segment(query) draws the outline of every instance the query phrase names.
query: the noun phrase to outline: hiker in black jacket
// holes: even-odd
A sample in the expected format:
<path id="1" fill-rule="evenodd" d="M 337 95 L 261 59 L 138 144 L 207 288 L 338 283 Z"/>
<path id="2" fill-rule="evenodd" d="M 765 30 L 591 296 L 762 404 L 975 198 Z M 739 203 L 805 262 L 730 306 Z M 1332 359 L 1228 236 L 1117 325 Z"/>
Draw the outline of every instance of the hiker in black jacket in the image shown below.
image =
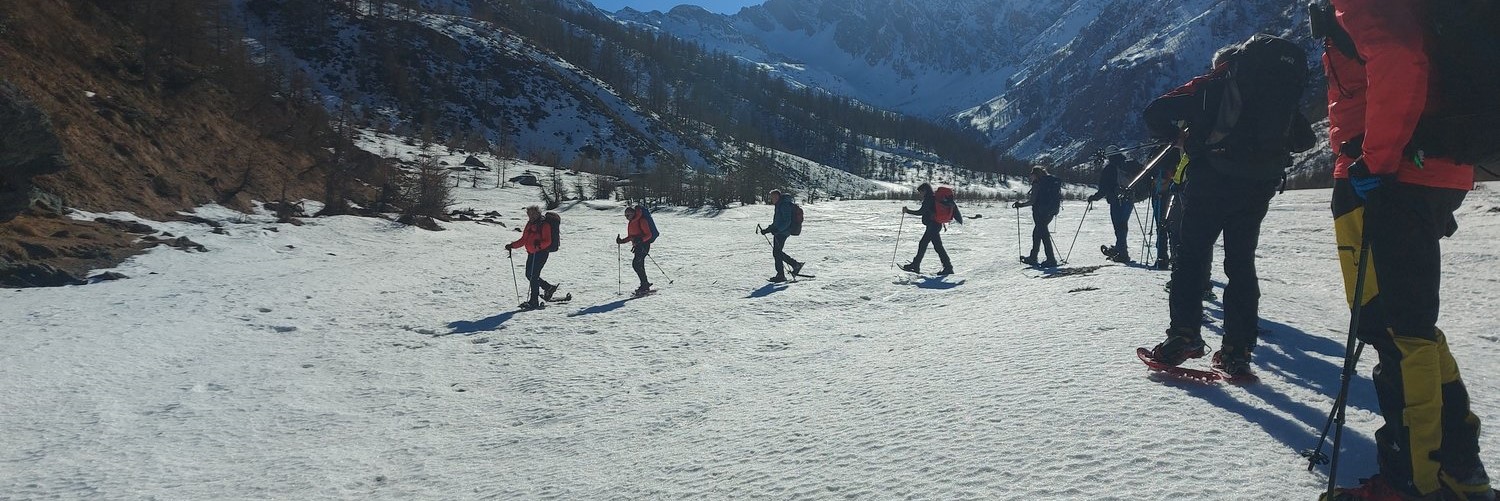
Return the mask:
<path id="1" fill-rule="evenodd" d="M 1105 165 L 1100 173 L 1097 192 L 1087 199 L 1091 202 L 1103 199 L 1109 204 L 1112 223 L 1116 239 L 1114 246 L 1105 246 L 1101 249 L 1113 262 L 1131 262 L 1127 242 L 1130 219 L 1133 213 L 1134 203 L 1133 195 L 1123 188 L 1131 178 L 1144 167 L 1140 163 L 1129 159 L 1122 153 L 1115 151 L 1107 157 Z"/>
<path id="2" fill-rule="evenodd" d="M 901 266 L 902 270 L 914 273 L 920 273 L 920 266 L 929 242 L 938 256 L 944 268 L 936 274 L 941 275 L 949 275 L 953 273 L 951 262 L 943 246 L 940 235 L 945 223 L 939 213 L 949 214 L 961 224 L 962 220 L 951 197 L 939 202 L 931 185 L 923 182 L 916 190 L 923 195 L 921 207 L 915 211 L 904 206 L 902 210 L 906 214 L 921 216 L 925 231 L 920 241 L 917 252 L 913 259 L 909 264 Z M 938 204 L 943 204 L 941 211 Z"/>
<path id="3" fill-rule="evenodd" d="M 1209 281 L 1215 242 L 1223 235 L 1224 271 L 1228 279 L 1223 298 L 1223 346 L 1213 357 L 1215 368 L 1232 377 L 1253 377 L 1251 353 L 1258 339 L 1258 309 L 1260 294 L 1254 258 L 1262 223 L 1285 167 L 1291 164 L 1291 152 L 1307 151 L 1317 143 L 1308 121 L 1299 111 L 1299 100 L 1305 84 L 1305 51 L 1293 42 L 1268 35 L 1256 35 L 1246 42 L 1228 47 L 1215 56 L 1213 70 L 1152 101 L 1144 111 L 1144 120 L 1153 137 L 1164 140 L 1180 139 L 1189 160 L 1186 168 L 1191 179 L 1183 193 L 1181 244 L 1171 279 L 1170 322 L 1166 340 L 1154 347 L 1151 356 L 1156 362 L 1174 366 L 1207 353 L 1202 336 L 1202 291 Z"/>
<path id="4" fill-rule="evenodd" d="M 1014 208 L 1032 207 L 1034 226 L 1032 237 L 1033 243 L 1029 256 L 1020 257 L 1021 262 L 1034 266 L 1045 267 L 1057 267 L 1054 250 L 1054 245 L 1050 235 L 1050 224 L 1060 210 L 1061 198 L 1061 181 L 1047 172 L 1044 167 L 1036 166 L 1031 170 L 1030 177 L 1031 187 L 1027 201 L 1013 203 Z M 1046 261 L 1037 262 L 1039 246 L 1045 249 Z"/>

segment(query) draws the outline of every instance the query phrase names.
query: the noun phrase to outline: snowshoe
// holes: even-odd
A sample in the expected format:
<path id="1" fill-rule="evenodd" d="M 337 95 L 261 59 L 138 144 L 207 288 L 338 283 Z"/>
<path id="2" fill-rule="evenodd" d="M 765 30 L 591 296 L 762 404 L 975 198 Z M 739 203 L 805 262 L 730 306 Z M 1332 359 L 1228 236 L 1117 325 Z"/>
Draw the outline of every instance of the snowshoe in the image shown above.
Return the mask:
<path id="1" fill-rule="evenodd" d="M 547 302 L 552 303 L 565 303 L 570 302 L 573 298 L 570 292 L 564 296 L 560 298 L 556 298 L 547 300 Z"/>
<path id="2" fill-rule="evenodd" d="M 1117 253 L 1116 249 L 1112 246 L 1106 245 L 1101 245 L 1100 250 L 1103 255 L 1112 261 Z"/>
<path id="3" fill-rule="evenodd" d="M 553 296 L 560 286 L 560 284 L 551 284 L 542 288 L 541 295 L 542 300 L 550 302 L 552 301 Z"/>
<path id="4" fill-rule="evenodd" d="M 1186 368 L 1165 364 L 1154 359 L 1152 353 L 1155 351 L 1140 346 L 1137 350 L 1137 357 L 1151 370 L 1177 377 L 1211 383 L 1219 380 L 1224 377 L 1216 372 Z"/>
<path id="5" fill-rule="evenodd" d="M 786 277 L 783 275 L 779 275 L 771 277 L 766 280 L 771 283 L 783 283 L 787 281 Z"/>
<path id="6" fill-rule="evenodd" d="M 1020 262 L 1034 267 L 1039 264 L 1035 257 L 1025 256 L 1020 256 Z"/>
<path id="7" fill-rule="evenodd" d="M 521 303 L 518 307 L 521 311 L 528 311 L 544 309 L 545 305 L 540 302 L 531 302 L 530 301 Z"/>
<path id="8" fill-rule="evenodd" d="M 792 264 L 790 270 L 790 274 L 794 276 L 799 276 L 802 274 L 800 273 L 806 262 L 797 262 Z"/>
<path id="9" fill-rule="evenodd" d="M 1255 373 L 1250 363 L 1250 355 L 1249 350 L 1241 350 L 1227 348 L 1214 353 L 1211 366 L 1215 372 L 1219 373 L 1226 380 L 1232 383 L 1246 384 L 1258 381 L 1258 377 Z"/>
<path id="10" fill-rule="evenodd" d="M 1170 261 L 1163 259 L 1158 259 L 1153 265 L 1154 270 L 1170 270 Z"/>
<path id="11" fill-rule="evenodd" d="M 1200 337 L 1192 336 L 1169 330 L 1167 339 L 1150 350 L 1150 356 L 1153 361 L 1167 366 L 1177 366 L 1191 358 L 1202 358 L 1206 353 L 1206 345 Z"/>
<path id="12" fill-rule="evenodd" d="M 1363 480 L 1360 486 L 1349 488 L 1336 488 L 1330 493 L 1321 494 L 1318 501 L 1404 501 L 1416 499 L 1403 493 L 1388 483 L 1379 474 Z"/>
<path id="13" fill-rule="evenodd" d="M 914 263 L 910 263 L 901 266 L 900 269 L 907 272 L 919 274 L 921 273 L 919 264 Z"/>
<path id="14" fill-rule="evenodd" d="M 1049 259 L 1036 265 L 1037 267 L 1042 268 L 1055 268 L 1058 266 L 1058 262 L 1054 259 Z"/>
<path id="15" fill-rule="evenodd" d="M 655 294 L 657 290 L 646 288 L 639 288 L 631 293 L 631 297 L 636 298 L 644 297 L 650 295 Z"/>

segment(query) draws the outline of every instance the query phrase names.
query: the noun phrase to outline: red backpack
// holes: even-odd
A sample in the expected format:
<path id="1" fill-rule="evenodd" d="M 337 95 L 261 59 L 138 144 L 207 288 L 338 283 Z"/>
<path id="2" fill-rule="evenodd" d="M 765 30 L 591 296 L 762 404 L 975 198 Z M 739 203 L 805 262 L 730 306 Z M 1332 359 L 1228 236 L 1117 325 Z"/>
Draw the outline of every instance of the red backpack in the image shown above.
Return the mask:
<path id="1" fill-rule="evenodd" d="M 938 187 L 934 193 L 935 201 L 935 207 L 934 218 L 937 223 L 942 224 L 947 224 L 953 220 L 956 210 L 956 204 L 954 200 L 954 191 L 949 187 Z"/>

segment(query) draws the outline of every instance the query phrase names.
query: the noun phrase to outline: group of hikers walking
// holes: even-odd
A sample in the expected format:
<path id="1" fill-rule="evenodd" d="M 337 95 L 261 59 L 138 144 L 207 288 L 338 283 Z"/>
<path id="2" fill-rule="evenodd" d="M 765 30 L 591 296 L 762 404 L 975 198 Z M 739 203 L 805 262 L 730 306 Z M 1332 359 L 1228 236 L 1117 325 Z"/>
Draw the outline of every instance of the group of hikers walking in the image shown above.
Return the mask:
<path id="1" fill-rule="evenodd" d="M 1478 451 L 1479 418 L 1471 412 L 1469 398 L 1443 332 L 1438 326 L 1441 239 L 1457 231 L 1454 214 L 1475 182 L 1473 163 L 1500 161 L 1500 119 L 1468 120 L 1460 131 L 1434 118 L 1469 106 L 1500 113 L 1500 7 L 1468 13 L 1418 0 L 1326 0 L 1311 7 L 1315 35 L 1325 42 L 1321 66 L 1328 79 L 1329 140 L 1335 155 L 1332 213 L 1351 324 L 1341 392 L 1328 422 L 1341 424 L 1348 384 L 1363 345 L 1373 347 L 1380 359 L 1372 377 L 1385 424 L 1376 432 L 1378 474 L 1353 487 L 1336 487 L 1337 434 L 1326 500 L 1496 500 Z M 1308 54 L 1294 42 L 1270 35 L 1257 35 L 1214 53 L 1209 71 L 1157 98 L 1143 109 L 1144 124 L 1162 150 L 1143 166 L 1116 147 L 1105 152 L 1097 190 L 1087 201 L 1108 203 L 1115 242 L 1100 249 L 1112 261 L 1131 262 L 1127 235 L 1140 187 L 1149 185 L 1157 254 L 1153 268 L 1171 270 L 1165 339 L 1141 355 L 1154 367 L 1172 368 L 1209 353 L 1203 335 L 1203 292 L 1209 289 L 1215 243 L 1223 240 L 1223 339 L 1210 364 L 1226 380 L 1253 381 L 1260 295 L 1255 258 L 1262 223 L 1294 154 L 1314 148 L 1319 141 L 1300 104 L 1307 85 Z M 1062 207 L 1062 182 L 1042 167 L 1034 167 L 1027 199 L 1011 206 L 1032 208 L 1032 246 L 1019 261 L 1039 268 L 1059 265 L 1049 226 Z M 920 217 L 924 229 L 915 256 L 900 269 L 919 274 L 929 245 L 941 261 L 940 276 L 955 272 L 941 237 L 947 222 L 963 222 L 951 188 L 920 185 L 921 207 L 901 213 Z M 559 216 L 531 207 L 522 237 L 505 248 L 526 248 L 531 308 L 551 299 L 557 288 L 539 277 L 549 253 L 557 248 Z M 788 238 L 801 233 L 802 212 L 791 195 L 772 190 L 773 222 L 756 231 L 769 239 L 777 283 L 801 276 L 805 264 L 784 252 Z M 627 233 L 616 242 L 631 245 L 639 295 L 651 292 L 644 264 L 658 233 L 645 207 L 626 208 Z M 1440 34 L 1431 27 L 1438 22 L 1452 23 Z"/>

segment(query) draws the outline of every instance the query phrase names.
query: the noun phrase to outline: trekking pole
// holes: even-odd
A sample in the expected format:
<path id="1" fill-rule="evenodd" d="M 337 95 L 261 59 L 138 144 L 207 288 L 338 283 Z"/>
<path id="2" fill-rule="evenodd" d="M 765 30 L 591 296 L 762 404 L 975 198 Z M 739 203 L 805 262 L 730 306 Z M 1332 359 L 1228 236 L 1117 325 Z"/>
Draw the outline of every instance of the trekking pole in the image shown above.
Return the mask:
<path id="1" fill-rule="evenodd" d="M 1075 245 L 1087 216 L 1092 208 L 1092 202 L 1088 202 L 1085 211 L 1081 217 L 1080 222 L 1065 257 L 1062 261 L 1062 264 L 1067 264 Z"/>
<path id="2" fill-rule="evenodd" d="M 1357 367 L 1358 359 L 1365 345 L 1357 337 L 1364 302 L 1363 294 L 1366 283 L 1366 273 L 1368 266 L 1369 250 L 1368 233 L 1362 236 L 1356 268 L 1357 277 L 1354 289 L 1348 338 L 1346 345 L 1346 357 L 1341 376 L 1340 390 L 1335 400 L 1328 419 L 1315 449 L 1301 452 L 1309 461 L 1308 471 L 1312 471 L 1317 464 L 1330 464 L 1327 492 L 1331 494 L 1336 486 L 1342 434 L 1345 422 L 1345 413 L 1350 383 Z M 1327 439 L 1330 427 L 1335 427 L 1332 445 L 1332 459 L 1322 453 L 1322 449 Z"/>
<path id="3" fill-rule="evenodd" d="M 515 270 L 513 254 L 508 251 L 508 257 L 510 260 L 510 267 L 512 271 L 513 281 L 513 285 L 518 304 L 522 302 L 521 295 L 519 291 L 518 281 Z"/>
<path id="4" fill-rule="evenodd" d="M 774 245 L 771 241 L 769 237 L 762 233 L 763 229 L 758 223 L 756 228 L 756 232 L 762 236 L 765 240 L 769 246 L 774 247 Z"/>
<path id="5" fill-rule="evenodd" d="M 1147 239 L 1147 230 L 1140 216 L 1140 212 L 1138 204 L 1132 204 L 1132 211 L 1133 213 L 1143 240 L 1141 252 L 1137 255 L 1144 257 L 1146 262 L 1150 261 L 1147 249 L 1148 240 Z"/>
<path id="6" fill-rule="evenodd" d="M 900 224 L 898 224 L 898 232 L 896 236 L 896 240 L 891 262 L 893 267 L 897 267 L 897 253 L 899 249 L 900 238 L 902 231 L 904 228 L 905 211 L 902 211 Z"/>
<path id="7" fill-rule="evenodd" d="M 622 245 L 617 242 L 617 295 L 623 294 L 623 281 L 622 258 Z"/>
<path id="8" fill-rule="evenodd" d="M 1023 252 L 1021 232 L 1021 223 L 1020 208 L 1015 206 L 1017 235 L 1016 240 L 1017 244 L 1018 256 L 1024 256 Z"/>
<path id="9" fill-rule="evenodd" d="M 674 281 L 664 270 L 654 258 L 654 256 L 650 256 L 648 253 L 648 257 L 652 262 L 658 269 L 663 276 L 668 279 L 668 283 L 672 284 Z"/>

